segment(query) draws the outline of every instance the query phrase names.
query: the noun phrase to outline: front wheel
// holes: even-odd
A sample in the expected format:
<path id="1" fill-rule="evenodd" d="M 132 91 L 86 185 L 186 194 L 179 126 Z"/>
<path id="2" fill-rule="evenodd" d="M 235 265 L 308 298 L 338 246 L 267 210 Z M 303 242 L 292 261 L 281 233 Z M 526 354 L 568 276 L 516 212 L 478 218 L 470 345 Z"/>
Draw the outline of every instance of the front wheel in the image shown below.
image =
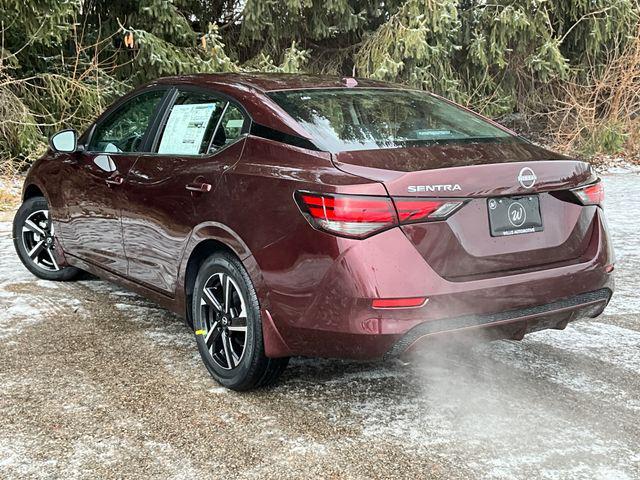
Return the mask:
<path id="1" fill-rule="evenodd" d="M 264 349 L 260 308 L 255 290 L 248 274 L 239 260 L 229 253 L 221 252 L 213 255 L 202 263 L 195 282 L 192 309 L 194 325 L 199 352 L 210 374 L 221 384 L 227 388 L 240 391 L 269 385 L 275 382 L 286 367 L 289 358 L 270 359 L 265 356 Z"/>
<path id="2" fill-rule="evenodd" d="M 77 276 L 80 271 L 72 266 L 61 266 L 56 259 L 56 238 L 53 225 L 50 218 L 49 209 L 46 199 L 42 197 L 33 197 L 25 201 L 17 211 L 13 224 L 13 238 L 16 251 L 20 259 L 27 269 L 37 277 L 48 280 L 60 281 L 69 280 Z"/>

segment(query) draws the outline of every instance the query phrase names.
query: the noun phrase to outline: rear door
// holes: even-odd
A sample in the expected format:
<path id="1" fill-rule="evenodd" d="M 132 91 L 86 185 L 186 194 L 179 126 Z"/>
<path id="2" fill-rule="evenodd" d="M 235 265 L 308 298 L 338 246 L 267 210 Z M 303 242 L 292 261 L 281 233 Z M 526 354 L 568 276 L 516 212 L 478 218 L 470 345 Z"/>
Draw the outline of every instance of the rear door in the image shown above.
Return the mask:
<path id="1" fill-rule="evenodd" d="M 124 250 L 121 223 L 121 210 L 124 197 L 123 186 L 127 174 L 143 151 L 152 119 L 159 109 L 167 90 L 159 87 L 140 93 L 122 102 L 95 125 L 84 151 L 73 156 L 75 167 L 72 175 L 62 181 L 61 189 L 66 207 L 66 221 L 61 233 L 66 252 L 120 274 L 127 274 L 127 261 Z"/>
<path id="2" fill-rule="evenodd" d="M 174 93 L 169 106 L 158 123 L 150 153 L 140 156 L 128 176 L 122 219 L 125 251 L 129 261 L 129 277 L 150 287 L 170 295 L 174 293 L 182 254 L 194 226 L 205 220 L 216 221 L 212 212 L 226 200 L 216 196 L 216 187 L 224 171 L 239 160 L 242 149 L 239 144 L 249 124 L 241 108 L 224 96 L 212 91 L 186 87 L 181 87 Z"/>

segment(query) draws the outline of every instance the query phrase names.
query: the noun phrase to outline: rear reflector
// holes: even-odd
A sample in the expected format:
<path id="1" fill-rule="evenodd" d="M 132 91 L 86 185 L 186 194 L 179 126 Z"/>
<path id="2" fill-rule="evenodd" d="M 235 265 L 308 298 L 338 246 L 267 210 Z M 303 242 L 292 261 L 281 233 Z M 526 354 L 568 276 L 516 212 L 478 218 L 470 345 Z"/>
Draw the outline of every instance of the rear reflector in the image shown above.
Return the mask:
<path id="1" fill-rule="evenodd" d="M 330 194 L 296 191 L 295 198 L 301 211 L 314 228 L 338 235 L 355 238 L 365 238 L 373 234 L 400 224 L 440 220 L 446 219 L 461 207 L 467 201 L 462 199 L 424 199 L 409 197 L 394 197 L 392 202 L 390 197 L 357 195 Z"/>
<path id="2" fill-rule="evenodd" d="M 396 225 L 398 221 L 390 198 L 384 197 L 345 195 L 321 194 L 305 192 L 296 192 L 296 200 L 302 212 L 310 223 L 316 228 L 340 235 L 357 238 L 364 238 L 374 233 Z"/>
<path id="3" fill-rule="evenodd" d="M 421 306 L 425 304 L 428 298 L 425 297 L 413 297 L 409 298 L 404 298 L 382 299 L 374 299 L 372 302 L 372 308 L 412 308 Z"/>
<path id="4" fill-rule="evenodd" d="M 604 200 L 604 188 L 602 182 L 598 181 L 597 183 L 584 187 L 578 189 L 572 190 L 579 200 L 583 205 L 601 205 Z"/>

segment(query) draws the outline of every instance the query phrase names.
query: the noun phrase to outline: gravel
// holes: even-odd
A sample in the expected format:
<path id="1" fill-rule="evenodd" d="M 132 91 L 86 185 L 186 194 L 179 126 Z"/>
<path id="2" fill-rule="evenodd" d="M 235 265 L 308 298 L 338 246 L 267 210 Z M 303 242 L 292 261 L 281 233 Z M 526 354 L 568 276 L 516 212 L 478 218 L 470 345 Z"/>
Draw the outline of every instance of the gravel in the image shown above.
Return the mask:
<path id="1" fill-rule="evenodd" d="M 606 175 L 607 211 L 617 253 L 617 292 L 604 316 L 572 324 L 564 331 L 546 331 L 529 335 L 521 342 L 503 341 L 444 348 L 434 345 L 433 351 L 409 365 L 400 362 L 372 363 L 294 358 L 278 386 L 268 390 L 239 394 L 218 387 L 201 364 L 192 334 L 178 317 L 115 285 L 93 279 L 69 283 L 53 283 L 35 279 L 19 264 L 12 247 L 9 216 L 0 217 L 0 438 L 0 478 L 255 478 L 534 479 L 640 479 L 640 321 L 638 240 L 640 201 L 631 194 L 640 190 L 640 174 Z"/>

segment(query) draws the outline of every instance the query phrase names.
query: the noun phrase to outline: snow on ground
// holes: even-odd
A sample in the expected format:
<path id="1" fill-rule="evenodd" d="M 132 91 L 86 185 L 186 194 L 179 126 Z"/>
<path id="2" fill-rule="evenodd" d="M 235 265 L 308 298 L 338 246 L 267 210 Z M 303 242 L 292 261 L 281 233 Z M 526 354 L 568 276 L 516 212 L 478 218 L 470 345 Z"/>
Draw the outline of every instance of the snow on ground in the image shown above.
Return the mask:
<path id="1" fill-rule="evenodd" d="M 543 331 L 528 336 L 521 342 L 503 341 L 444 349 L 436 346 L 414 364 L 293 359 L 280 384 L 272 390 L 242 394 L 227 391 L 213 382 L 200 362 L 191 333 L 178 318 L 146 300 L 106 282 L 93 279 L 55 284 L 34 279 L 19 263 L 13 252 L 9 222 L 0 224 L 0 478 L 198 478 L 435 478 L 628 480 L 640 478 L 640 312 L 639 243 L 640 223 L 635 219 L 640 203 L 634 192 L 640 190 L 640 174 L 606 175 L 606 209 L 617 256 L 617 292 L 604 316 L 572 324 L 564 331 Z"/>
<path id="2" fill-rule="evenodd" d="M 616 293 L 608 307 L 607 314 L 640 314 L 640 274 L 640 254 L 639 250 L 640 222 L 637 215 L 640 210 L 640 200 L 636 194 L 640 189 L 640 174 L 607 175 L 603 179 L 605 187 L 605 209 L 610 230 L 613 240 L 616 258 Z"/>

